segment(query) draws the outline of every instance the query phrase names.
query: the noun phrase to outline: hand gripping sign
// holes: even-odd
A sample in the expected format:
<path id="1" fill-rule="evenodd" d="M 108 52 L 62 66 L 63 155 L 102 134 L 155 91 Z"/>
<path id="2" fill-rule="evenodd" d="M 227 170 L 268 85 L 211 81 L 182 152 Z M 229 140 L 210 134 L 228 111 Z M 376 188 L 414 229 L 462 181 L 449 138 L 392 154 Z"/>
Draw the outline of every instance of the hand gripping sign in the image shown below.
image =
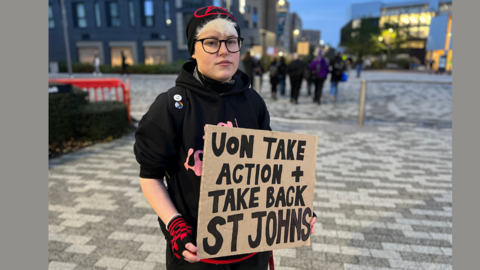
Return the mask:
<path id="1" fill-rule="evenodd" d="M 198 256 L 202 259 L 310 245 L 310 224 L 313 214 L 313 193 L 314 189 L 317 141 L 317 136 L 237 128 L 230 128 L 206 125 L 197 235 Z"/>

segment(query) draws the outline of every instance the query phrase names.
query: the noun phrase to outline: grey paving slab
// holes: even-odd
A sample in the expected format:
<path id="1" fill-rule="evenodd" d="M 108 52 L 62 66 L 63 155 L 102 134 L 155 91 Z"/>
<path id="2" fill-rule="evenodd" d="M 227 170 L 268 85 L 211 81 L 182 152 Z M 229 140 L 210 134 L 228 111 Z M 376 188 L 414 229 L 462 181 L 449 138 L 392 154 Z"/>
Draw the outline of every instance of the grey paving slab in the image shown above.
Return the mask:
<path id="1" fill-rule="evenodd" d="M 262 91 L 272 116 L 271 126 L 274 130 L 316 135 L 318 139 L 314 209 L 318 215 L 316 233 L 311 237 L 312 245 L 293 249 L 275 251 L 276 269 L 286 270 L 299 269 L 452 269 L 452 130 L 448 128 L 429 128 L 397 124 L 406 121 L 426 121 L 451 122 L 451 87 L 408 84 L 395 86 L 379 85 L 371 88 L 372 105 L 366 113 L 377 112 L 383 120 L 398 123 L 394 125 L 370 124 L 361 128 L 343 123 L 354 116 L 355 106 L 354 97 L 358 81 L 353 79 L 341 87 L 338 104 L 329 104 L 328 100 L 319 108 L 310 103 L 303 88 L 300 106 L 295 106 L 282 99 L 276 103 L 270 100 L 267 91 Z M 135 161 L 132 150 L 134 138 L 132 133 L 111 142 L 94 145 L 49 161 L 49 269 L 165 269 L 165 241 L 158 226 L 157 217 L 142 194 L 138 178 L 139 165 Z M 146 111 L 156 95 L 169 88 L 176 76 L 131 76 L 132 94 L 132 112 L 139 117 Z M 406 74 L 366 72 L 362 76 L 372 79 L 401 79 Z M 451 77 L 421 74 L 409 76 L 416 80 L 438 80 L 451 81 Z M 443 106 L 429 106 L 436 101 Z"/>

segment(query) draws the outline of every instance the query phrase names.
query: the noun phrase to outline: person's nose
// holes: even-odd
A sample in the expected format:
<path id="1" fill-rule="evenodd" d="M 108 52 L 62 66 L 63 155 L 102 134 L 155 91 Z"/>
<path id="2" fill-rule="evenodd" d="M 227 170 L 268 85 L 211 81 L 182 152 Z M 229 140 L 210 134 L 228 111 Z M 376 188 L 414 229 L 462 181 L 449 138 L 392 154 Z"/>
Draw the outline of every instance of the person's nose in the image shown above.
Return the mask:
<path id="1" fill-rule="evenodd" d="M 226 43 L 227 42 L 221 42 L 220 44 L 219 55 L 221 55 L 228 54 L 229 52 L 226 46 L 227 46 Z"/>

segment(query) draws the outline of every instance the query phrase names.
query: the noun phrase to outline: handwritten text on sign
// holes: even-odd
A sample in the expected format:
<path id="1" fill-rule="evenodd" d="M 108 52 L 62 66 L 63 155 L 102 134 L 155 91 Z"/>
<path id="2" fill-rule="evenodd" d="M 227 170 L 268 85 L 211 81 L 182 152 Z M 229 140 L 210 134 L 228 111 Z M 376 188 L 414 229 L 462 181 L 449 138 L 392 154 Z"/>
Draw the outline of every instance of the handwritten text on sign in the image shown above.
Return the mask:
<path id="1" fill-rule="evenodd" d="M 202 258 L 210 258 L 301 246 L 310 244 L 310 223 L 313 212 L 313 191 L 315 180 L 315 172 L 317 141 L 317 136 L 236 128 L 218 127 L 207 124 L 205 139 L 197 237 L 198 255 Z"/>

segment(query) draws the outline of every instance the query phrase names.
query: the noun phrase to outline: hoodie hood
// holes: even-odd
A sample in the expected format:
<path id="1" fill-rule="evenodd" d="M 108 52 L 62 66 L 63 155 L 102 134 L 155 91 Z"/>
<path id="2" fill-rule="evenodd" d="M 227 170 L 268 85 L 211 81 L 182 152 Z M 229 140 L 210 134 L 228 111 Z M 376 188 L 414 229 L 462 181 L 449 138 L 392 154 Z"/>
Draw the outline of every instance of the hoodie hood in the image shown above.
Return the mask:
<path id="1" fill-rule="evenodd" d="M 197 64 L 196 60 L 188 60 L 182 67 L 180 73 L 175 82 L 176 86 L 178 86 L 186 88 L 200 96 L 209 99 L 216 100 L 224 96 L 234 95 L 246 91 L 251 88 L 251 84 L 250 79 L 245 73 L 239 70 L 237 72 L 232 78 L 235 82 L 233 87 L 230 91 L 220 94 L 211 89 L 206 87 L 199 82 L 193 75 L 194 69 Z"/>

